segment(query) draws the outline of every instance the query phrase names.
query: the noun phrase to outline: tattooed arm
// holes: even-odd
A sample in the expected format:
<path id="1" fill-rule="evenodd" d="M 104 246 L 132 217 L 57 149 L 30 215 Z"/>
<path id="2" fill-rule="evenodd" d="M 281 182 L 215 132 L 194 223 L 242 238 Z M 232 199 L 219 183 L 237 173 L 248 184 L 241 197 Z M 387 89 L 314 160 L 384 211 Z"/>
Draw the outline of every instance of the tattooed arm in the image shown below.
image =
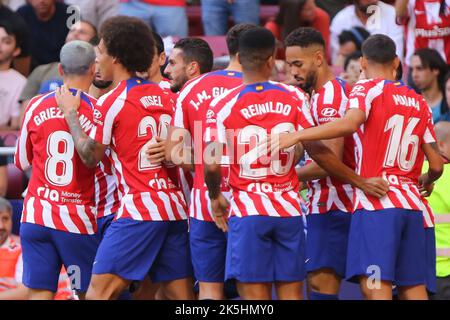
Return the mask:
<path id="1" fill-rule="evenodd" d="M 107 147 L 90 138 L 82 128 L 79 121 L 78 110 L 80 103 L 80 95 L 81 93 L 78 89 L 76 96 L 73 96 L 66 86 L 56 89 L 56 98 L 59 107 L 63 113 L 70 130 L 77 151 L 84 164 L 89 167 L 95 167 L 102 158 Z"/>

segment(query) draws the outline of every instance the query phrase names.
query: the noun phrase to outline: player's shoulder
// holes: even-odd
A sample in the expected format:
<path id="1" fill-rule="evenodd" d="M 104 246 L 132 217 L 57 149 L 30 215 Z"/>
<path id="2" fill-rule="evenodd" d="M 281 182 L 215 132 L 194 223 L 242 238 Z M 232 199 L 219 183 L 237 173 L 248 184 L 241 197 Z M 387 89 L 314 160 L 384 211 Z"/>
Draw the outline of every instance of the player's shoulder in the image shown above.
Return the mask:
<path id="1" fill-rule="evenodd" d="M 367 79 L 359 80 L 353 87 L 349 95 L 349 98 L 362 97 L 368 96 L 369 92 L 373 92 L 378 94 L 382 93 L 386 83 L 386 80 L 385 80 L 381 78 L 373 78 L 371 79 Z"/>
<path id="2" fill-rule="evenodd" d="M 210 104 L 210 108 L 216 109 L 220 108 L 226 104 L 232 102 L 233 100 L 237 100 L 237 99 L 246 86 L 242 84 L 235 87 L 225 91 L 213 99 Z"/>
<path id="3" fill-rule="evenodd" d="M 105 94 L 98 98 L 96 104 L 99 106 L 105 107 L 109 107 L 118 99 L 124 99 L 123 95 L 126 89 L 126 83 L 122 81 L 114 88 Z"/>
<path id="4" fill-rule="evenodd" d="M 269 83 L 275 87 L 280 89 L 285 92 L 289 93 L 289 95 L 295 99 L 298 99 L 305 103 L 308 102 L 309 98 L 307 94 L 301 89 L 295 86 L 279 82 L 273 81 L 269 81 Z"/>

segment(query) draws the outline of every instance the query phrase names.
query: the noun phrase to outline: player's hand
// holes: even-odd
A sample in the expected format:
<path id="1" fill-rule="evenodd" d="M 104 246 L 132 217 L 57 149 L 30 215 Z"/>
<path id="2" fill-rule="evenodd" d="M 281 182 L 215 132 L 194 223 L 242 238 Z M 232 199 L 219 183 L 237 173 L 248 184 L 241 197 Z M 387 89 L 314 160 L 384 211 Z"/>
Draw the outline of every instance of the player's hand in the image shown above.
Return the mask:
<path id="1" fill-rule="evenodd" d="M 385 179 L 378 177 L 374 178 L 365 178 L 362 184 L 359 188 L 365 193 L 372 196 L 379 198 L 381 198 L 385 196 L 389 190 L 389 185 L 388 183 Z"/>
<path id="2" fill-rule="evenodd" d="M 299 142 L 296 136 L 296 132 L 289 133 L 273 134 L 266 140 L 261 142 L 261 143 L 258 147 L 259 150 L 264 151 L 269 150 L 273 155 L 281 150 L 289 148 L 295 145 Z M 260 153 L 263 154 L 265 153 Z"/>
<path id="3" fill-rule="evenodd" d="M 146 151 L 147 157 L 148 160 L 153 164 L 158 164 L 162 163 L 165 159 L 166 144 L 166 140 L 156 136 L 156 143 L 150 145 Z"/>
<path id="4" fill-rule="evenodd" d="M 80 101 L 81 91 L 77 90 L 75 97 L 66 85 L 62 86 L 57 88 L 55 94 L 56 100 L 60 109 L 65 116 L 73 110 L 77 111 L 80 105 Z"/>
<path id="5" fill-rule="evenodd" d="M 423 197 L 428 197 L 432 194 L 434 187 L 435 184 L 429 180 L 428 174 L 426 173 L 419 177 L 419 191 Z"/>
<path id="6" fill-rule="evenodd" d="M 213 218 L 218 228 L 222 230 L 223 232 L 227 232 L 228 230 L 228 221 L 229 207 L 229 203 L 227 199 L 220 193 L 218 197 L 215 199 L 211 199 L 211 209 L 212 207 Z"/>

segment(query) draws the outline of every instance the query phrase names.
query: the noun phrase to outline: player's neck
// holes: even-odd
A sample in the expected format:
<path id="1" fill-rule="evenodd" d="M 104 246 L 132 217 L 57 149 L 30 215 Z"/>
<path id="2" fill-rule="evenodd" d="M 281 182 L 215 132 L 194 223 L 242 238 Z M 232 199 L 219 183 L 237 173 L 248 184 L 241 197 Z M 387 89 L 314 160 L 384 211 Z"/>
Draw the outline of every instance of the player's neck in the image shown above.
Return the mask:
<path id="1" fill-rule="evenodd" d="M 270 77 L 263 74 L 250 71 L 247 71 L 243 73 L 243 82 L 246 86 L 247 85 L 258 83 L 265 82 L 269 81 Z"/>
<path id="2" fill-rule="evenodd" d="M 334 74 L 328 66 L 326 66 L 326 67 L 319 70 L 317 76 L 317 78 L 314 90 L 317 91 L 321 89 L 327 82 L 332 80 L 335 79 L 335 75 Z"/>
<path id="3" fill-rule="evenodd" d="M 132 74 L 125 69 L 120 67 L 117 67 L 114 71 L 113 76 L 113 80 L 112 87 L 115 88 L 120 82 L 125 81 L 133 77 Z"/>
<path id="4" fill-rule="evenodd" d="M 241 65 L 236 58 L 232 58 L 230 61 L 229 65 L 227 66 L 225 70 L 230 71 L 238 72 L 242 72 L 242 67 Z"/>
<path id="5" fill-rule="evenodd" d="M 91 82 L 89 79 L 85 79 L 80 77 L 72 77 L 70 78 L 64 78 L 64 84 L 68 86 L 70 88 L 79 90 L 85 93 L 88 93 L 90 88 Z"/>
<path id="6" fill-rule="evenodd" d="M 366 78 L 369 79 L 381 78 L 385 80 L 391 81 L 395 81 L 396 79 L 393 70 L 390 68 L 386 68 L 382 66 L 378 66 L 374 65 L 369 69 L 365 70 Z"/>
<path id="7" fill-rule="evenodd" d="M 157 72 L 157 73 L 149 78 L 150 81 L 158 84 L 163 80 L 163 77 L 160 72 Z"/>

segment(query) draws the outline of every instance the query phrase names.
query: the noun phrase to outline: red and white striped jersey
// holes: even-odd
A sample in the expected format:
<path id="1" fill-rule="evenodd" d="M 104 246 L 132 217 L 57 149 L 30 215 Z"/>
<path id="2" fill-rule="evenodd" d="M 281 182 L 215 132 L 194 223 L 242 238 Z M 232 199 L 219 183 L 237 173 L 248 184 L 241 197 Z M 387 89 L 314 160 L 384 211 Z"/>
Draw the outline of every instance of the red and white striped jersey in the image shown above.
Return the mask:
<path id="1" fill-rule="evenodd" d="M 107 148 L 105 155 L 101 161 L 98 165 L 96 172 L 95 179 L 95 199 L 97 215 L 97 219 L 117 213 L 120 206 L 120 201 L 119 197 L 117 176 L 114 173 L 110 157 L 111 152 Z"/>
<path id="2" fill-rule="evenodd" d="M 96 169 L 86 167 L 76 151 L 70 131 L 62 113 L 59 109 L 55 97 L 55 92 L 33 98 L 26 109 L 21 131 L 16 149 L 15 164 L 19 169 L 24 170 L 32 167 L 32 173 L 24 203 L 21 221 L 40 225 L 54 229 L 73 233 L 86 234 L 95 234 L 96 228 L 94 194 L 94 178 Z M 79 118 L 83 130 L 89 133 L 93 127 L 93 111 L 96 100 L 82 92 L 80 106 L 78 110 Z"/>
<path id="3" fill-rule="evenodd" d="M 361 109 L 366 115 L 366 121 L 359 129 L 355 138 L 357 150 L 356 168 L 358 173 L 363 177 L 384 177 L 389 181 L 390 189 L 387 195 L 380 199 L 366 195 L 359 189 L 356 189 L 356 208 L 364 208 L 368 210 L 380 210 L 388 208 L 401 208 L 422 211 L 422 203 L 420 193 L 418 189 L 418 181 L 425 155 L 421 149 L 422 144 L 435 142 L 435 136 L 432 119 L 431 112 L 422 96 L 400 81 L 396 82 L 379 79 L 362 80 L 356 84 L 349 96 L 349 109 Z"/>
<path id="4" fill-rule="evenodd" d="M 231 215 L 241 217 L 255 215 L 282 217 L 301 216 L 301 210 L 298 179 L 294 167 L 295 151 L 293 147 L 271 154 L 266 147 L 260 147 L 262 142 L 271 134 L 292 132 L 313 126 L 308 103 L 306 96 L 300 90 L 290 86 L 275 82 L 264 82 L 250 85 L 242 85 L 221 96 L 213 101 L 207 116 L 208 129 L 207 141 L 217 141 L 227 145 L 230 167 L 230 175 L 229 182 L 232 192 L 230 205 L 231 209 Z M 215 133 L 216 137 L 210 136 Z"/>
<path id="5" fill-rule="evenodd" d="M 121 82 L 117 87 L 99 99 L 94 114 L 94 121 L 96 125 L 91 132 L 91 137 L 99 143 L 110 147 L 112 162 L 118 179 L 121 204 L 115 219 L 130 218 L 135 220 L 154 221 L 182 220 L 187 218 L 187 209 L 183 194 L 168 176 L 167 168 L 160 164 L 153 164 L 147 159 L 146 152 L 148 146 L 155 142 L 156 135 L 166 139 L 168 127 L 173 115 L 173 107 L 169 95 L 157 84 L 136 78 L 132 78 Z"/>
<path id="6" fill-rule="evenodd" d="M 348 184 L 344 184 L 334 177 L 327 177 L 327 178 L 315 180 L 308 183 L 308 214 L 323 214 L 331 211 L 338 210 L 345 212 L 353 212 L 353 187 Z M 348 99 L 345 90 L 345 82 L 337 78 L 327 82 L 321 89 L 313 93 L 311 97 L 311 114 L 316 126 L 331 122 L 344 116 L 347 107 Z M 355 150 L 354 141 L 351 136 L 344 139 L 344 149 L 343 162 L 348 166 L 353 169 L 355 168 L 354 158 Z M 308 158 L 307 163 L 314 161 Z"/>
<path id="7" fill-rule="evenodd" d="M 416 50 L 423 48 L 429 48 L 436 49 L 447 63 L 450 61 L 450 7 L 447 0 L 442 5 L 442 0 L 410 0 L 408 3 L 409 20 L 407 25 L 406 42 L 406 62 L 410 66 L 410 60 Z"/>
<path id="8" fill-rule="evenodd" d="M 190 216 L 199 220 L 213 221 L 207 190 L 204 177 L 203 153 L 206 145 L 204 138 L 204 134 L 206 126 L 206 115 L 212 100 L 225 92 L 242 84 L 242 74 L 238 72 L 223 70 L 208 73 L 200 76 L 188 82 L 180 92 L 177 101 L 175 115 L 173 121 L 173 126 L 186 129 L 190 134 L 194 149 L 195 167 L 195 171 L 191 198 L 195 199 L 190 204 Z M 222 184 L 221 188 L 223 192 L 229 192 L 228 179 L 228 165 L 224 164 L 222 168 Z M 201 202 L 194 203 L 197 199 Z"/>

